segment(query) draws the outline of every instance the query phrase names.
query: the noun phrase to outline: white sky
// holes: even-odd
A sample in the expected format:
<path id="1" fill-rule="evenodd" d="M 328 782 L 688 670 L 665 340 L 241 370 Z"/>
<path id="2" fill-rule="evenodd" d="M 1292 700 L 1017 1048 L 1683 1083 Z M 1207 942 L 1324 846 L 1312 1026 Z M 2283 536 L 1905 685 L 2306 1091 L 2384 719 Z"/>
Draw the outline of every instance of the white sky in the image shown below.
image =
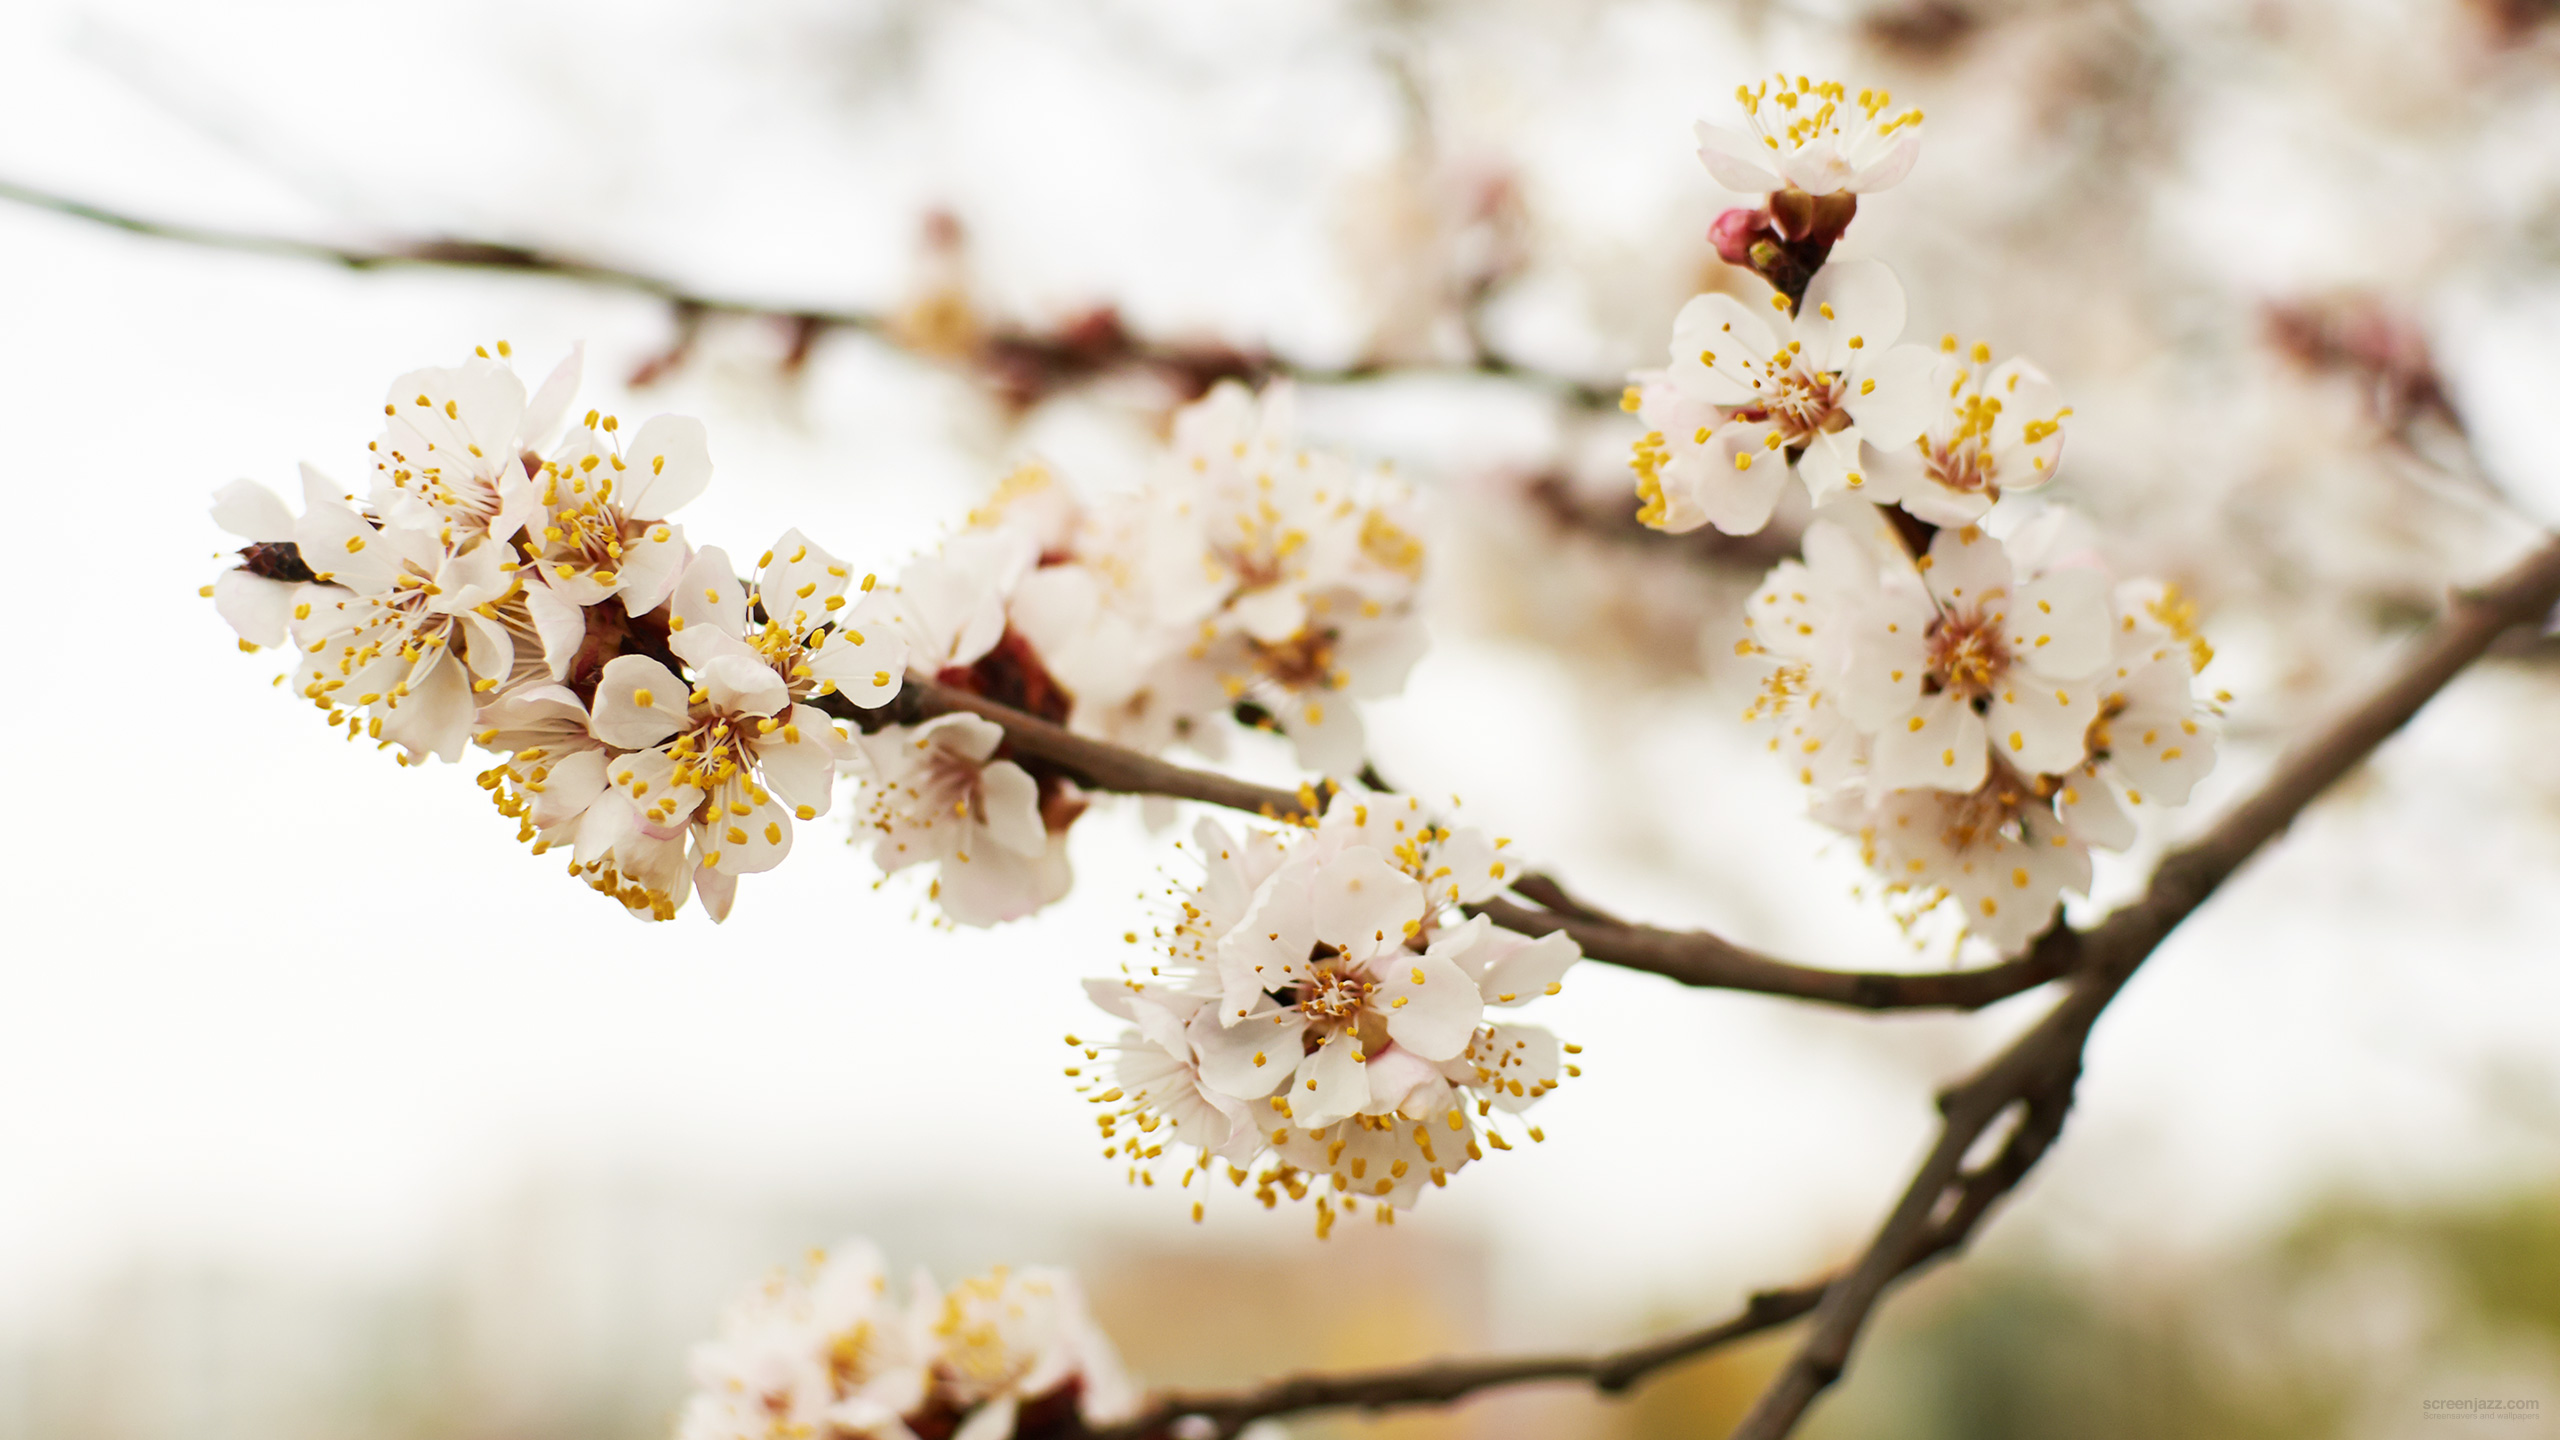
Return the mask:
<path id="1" fill-rule="evenodd" d="M 13 919 L 0 969 L 0 1320 L 27 1324 L 138 1252 L 366 1267 L 405 1264 L 462 1210 L 542 1166 L 620 1164 L 741 1188 L 821 1184 L 895 1200 L 947 1192 L 1115 1225 L 1179 1222 L 1182 1205 L 1124 1191 L 1059 1070 L 1062 1032 L 1102 1029 L 1073 982 L 1107 970 L 1167 845 L 1111 812 L 1077 830 L 1078 894 L 1051 916 L 986 935 L 933 932 L 848 849 L 808 842 L 779 874 L 748 881 L 731 924 L 636 925 L 519 849 L 464 770 L 409 771 L 331 737 L 194 595 L 217 569 L 207 492 L 244 474 L 290 491 L 295 461 L 353 477 L 385 382 L 503 334 L 536 374 L 577 338 L 607 382 L 662 339 L 664 316 L 641 302 L 536 280 L 348 274 L 154 243 L 0 206 L 0 360 L 16 543 L 0 578 L 17 683 L 5 719 L 21 818 L 0 843 Z M 1050 312 L 1110 292 L 1153 327 L 1209 327 L 1339 354 L 1356 340 L 1316 193 L 1386 154 L 1393 118 L 1362 60 L 1288 5 L 1241 6 L 1191 35 L 1137 4 L 1081 29 L 998 4 L 931 26 L 909 76 L 863 76 L 827 7 L 439 6 L 422 32 L 415 7 L 22 4 L 0 13 L 0 173 L 169 216 L 314 233 L 447 229 L 545 241 L 759 295 L 873 304 L 893 299 L 919 209 L 958 203 L 1005 298 Z M 2552 1169 L 2560 1096 L 2554 827 L 2508 767 L 2548 732 L 2547 690 L 2476 676 L 2167 948 L 2099 1032 L 2079 1117 L 2013 1221 L 2101 1257 L 2232 1241 L 2336 1183 L 2431 1191 Z M 2026 1016 L 1870 1022 L 1591 968 L 1538 1018 L 1588 1047 L 1587 1074 L 1541 1108 L 1549 1143 L 1472 1169 L 1413 1221 L 1493 1238 L 1519 1336 L 1658 1303 L 1703 1309 L 1836 1255 L 1879 1212 L 1929 1131 L 1928 1091 Z M 1549 657 L 1475 635 L 1453 614 L 1406 698 L 1378 711 L 1380 763 L 1419 790 L 1446 790 L 1601 899 L 1844 965 L 1892 962 L 1898 943 L 1718 697 L 1593 698 Z M 694 540 L 751 552 L 789 523 L 880 570 L 927 542 L 999 473 L 959 384 L 847 340 L 824 347 L 796 400 L 779 404 L 710 366 L 613 410 L 702 414 L 720 470 L 684 518 Z M 1577 122 L 1607 143 L 1594 194 L 1698 191 L 1685 122 L 1761 56 L 1685 11 L 1630 7 L 1631 80 Z M 1069 411 L 1036 434 L 1071 462 L 1115 454 L 1112 423 Z M 1212 1224 L 1275 1246 L 1301 1245 L 1306 1216 L 1227 1206 Z"/>

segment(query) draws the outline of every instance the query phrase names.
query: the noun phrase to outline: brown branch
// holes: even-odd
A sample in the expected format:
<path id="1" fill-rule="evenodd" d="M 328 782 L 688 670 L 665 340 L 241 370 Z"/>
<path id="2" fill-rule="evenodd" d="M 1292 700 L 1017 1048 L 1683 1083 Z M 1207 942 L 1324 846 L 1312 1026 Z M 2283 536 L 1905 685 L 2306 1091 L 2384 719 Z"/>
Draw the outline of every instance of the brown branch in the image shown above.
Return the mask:
<path id="1" fill-rule="evenodd" d="M 1534 936 L 1561 930 L 1574 938 L 1587 957 L 1671 978 L 1686 985 L 1761 993 L 1862 1009 L 1979 1009 L 2067 974 L 2074 959 L 2068 942 L 2036 949 L 2019 959 L 1986 968 L 1935 973 L 1851 972 L 1794 964 L 1749 951 L 1710 933 L 1663 930 L 1604 919 L 1568 899 L 1573 910 L 1527 908 L 1496 897 L 1468 908 L 1505 928 Z"/>
<path id="2" fill-rule="evenodd" d="M 1657 930 L 1618 922 L 1568 897 L 1551 878 L 1532 874 L 1513 884 L 1516 891 L 1548 906 L 1538 910 L 1495 897 L 1468 909 L 1532 937 L 1564 929 L 1595 959 L 1698 987 L 1740 990 L 1871 1010 L 1937 1008 L 1978 1009 L 2067 973 L 2073 953 L 2067 943 L 2042 948 L 2019 960 L 1979 970 L 1926 974 L 1836 971 L 1782 961 L 1747 950 L 1707 933 Z M 862 710 L 832 695 L 815 703 L 870 730 L 964 710 L 1003 726 L 1014 753 L 1050 766 L 1089 790 L 1183 798 L 1287 821 L 1319 813 L 1323 799 L 1312 787 L 1293 792 L 1177 765 L 1133 750 L 1075 734 L 1062 726 L 962 689 L 910 674 L 897 699 L 875 710 Z"/>
<path id="3" fill-rule="evenodd" d="M 486 270 L 545 276 L 643 295 L 668 304 L 678 323 L 678 341 L 634 382 L 651 380 L 689 345 L 688 328 L 707 315 L 763 318 L 789 326 L 794 369 L 819 334 L 837 329 L 861 333 L 915 353 L 934 353 L 909 343 L 892 315 L 880 311 L 794 304 L 707 294 L 668 278 L 538 246 L 468 237 L 412 238 L 375 245 L 352 245 L 152 219 L 0 177 L 0 200 L 143 236 L 211 249 L 331 265 L 358 272 L 403 268 Z M 1544 371 L 1492 354 L 1465 365 L 1401 366 L 1372 361 L 1329 366 L 1216 342 L 1161 340 L 1130 333 L 1112 308 L 1100 307 L 1081 313 L 1052 332 L 1024 326 L 994 327 L 977 336 L 957 359 L 1019 406 L 1105 375 L 1134 371 L 1152 373 L 1188 399 L 1227 377 L 1257 382 L 1278 376 L 1312 384 L 1348 384 L 1402 374 L 1470 375 L 1528 385 L 1588 409 L 1614 409 L 1622 386 Z"/>
<path id="4" fill-rule="evenodd" d="M 2145 896 L 2069 942 L 2060 931 L 2038 944 L 2035 953 L 2070 943 L 2078 952 L 2070 987 L 2052 1010 L 1991 1063 L 1942 1097 L 1943 1131 L 1898 1203 L 1849 1274 L 1826 1290 L 1809 1336 L 1734 1434 L 1734 1440 L 1776 1440 L 1790 1433 L 1811 1402 L 1842 1373 L 1858 1334 L 1886 1288 L 1924 1257 L 1930 1235 L 1948 1209 L 1984 1208 L 2023 1178 L 2060 1126 L 2079 1074 L 2085 1042 L 2100 1015 L 2159 944 L 2321 794 L 2359 764 L 2511 626 L 2540 622 L 2560 600 L 2560 540 L 2549 540 L 2489 586 L 2458 598 L 2376 691 L 2288 754 L 2251 796 L 2222 817 L 2204 837 L 2166 857 Z M 2037 1142 L 1974 1193 L 1962 1157 L 2001 1116 L 2020 1104 L 2028 1108 L 2019 1133 Z"/>
<path id="5" fill-rule="evenodd" d="M 1090 1440 L 1154 1440 L 1174 1432 L 1227 1439 L 1257 1420 L 1320 1410 L 1353 1409 L 1376 1411 L 1450 1403 L 1486 1389 L 1549 1381 L 1577 1381 L 1607 1393 L 1622 1392 L 1661 1368 L 1783 1325 L 1813 1310 L 1824 1290 L 1817 1285 L 1754 1294 L 1739 1313 L 1701 1328 L 1611 1352 L 1477 1360 L 1450 1360 L 1373 1371 L 1291 1376 L 1242 1392 L 1165 1393 L 1135 1419 L 1094 1430 Z M 1209 1423 L 1206 1430 L 1175 1432 L 1174 1425 L 1193 1418 Z"/>

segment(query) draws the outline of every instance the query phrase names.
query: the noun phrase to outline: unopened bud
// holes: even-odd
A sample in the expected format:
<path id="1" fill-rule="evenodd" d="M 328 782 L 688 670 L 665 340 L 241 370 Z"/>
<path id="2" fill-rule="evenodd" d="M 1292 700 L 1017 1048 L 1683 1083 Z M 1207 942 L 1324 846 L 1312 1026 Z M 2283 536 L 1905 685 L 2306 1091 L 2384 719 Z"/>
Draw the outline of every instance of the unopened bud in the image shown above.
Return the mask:
<path id="1" fill-rule="evenodd" d="M 1771 230 L 1771 218 L 1767 210 L 1738 207 L 1724 211 L 1710 227 L 1709 240 L 1725 263 L 1741 266 L 1750 264 L 1750 253 L 1753 243 Z"/>

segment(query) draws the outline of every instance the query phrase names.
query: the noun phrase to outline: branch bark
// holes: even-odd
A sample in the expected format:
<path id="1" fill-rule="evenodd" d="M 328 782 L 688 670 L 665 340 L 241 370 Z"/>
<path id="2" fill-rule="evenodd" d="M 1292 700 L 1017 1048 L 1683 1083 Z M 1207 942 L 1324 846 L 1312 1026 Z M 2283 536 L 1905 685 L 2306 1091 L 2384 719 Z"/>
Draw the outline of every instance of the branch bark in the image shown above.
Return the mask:
<path id="1" fill-rule="evenodd" d="M 850 330 L 909 350 L 892 315 L 884 311 L 757 300 L 702 292 L 673 279 L 543 247 L 471 237 L 404 238 L 376 245 L 353 245 L 159 220 L 0 177 L 0 200 L 149 238 L 205 248 L 329 265 L 358 272 L 405 268 L 485 270 L 544 276 L 642 295 L 668 304 L 682 336 L 706 314 L 763 318 L 791 325 L 795 356 L 804 356 L 818 333 Z M 966 359 L 1018 403 L 1028 403 L 1110 372 L 1153 372 L 1193 395 L 1230 376 L 1256 382 L 1278 376 L 1313 384 L 1348 384 L 1402 374 L 1464 374 L 1530 386 L 1587 409 L 1615 410 L 1623 387 L 1537 369 L 1491 353 L 1464 365 L 1400 366 L 1371 361 L 1329 366 L 1215 342 L 1186 342 L 1132 335 L 1113 310 L 1092 310 L 1052 332 L 1021 326 L 995 326 L 980 337 Z M 645 367 L 641 380 L 653 377 L 690 344 L 681 338 L 679 345 Z"/>

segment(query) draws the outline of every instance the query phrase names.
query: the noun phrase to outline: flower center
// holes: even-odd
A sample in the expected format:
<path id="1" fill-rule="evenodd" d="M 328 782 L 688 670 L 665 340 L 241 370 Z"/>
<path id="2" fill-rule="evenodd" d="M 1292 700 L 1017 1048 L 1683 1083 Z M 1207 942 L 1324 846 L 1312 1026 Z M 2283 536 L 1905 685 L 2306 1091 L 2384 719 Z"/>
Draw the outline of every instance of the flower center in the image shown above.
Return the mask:
<path id="1" fill-rule="evenodd" d="M 1975 608 L 1947 611 L 1931 624 L 1928 640 L 1929 672 L 1922 686 L 1927 693 L 1952 692 L 1969 700 L 1986 697 L 2006 664 L 1997 629 Z"/>

